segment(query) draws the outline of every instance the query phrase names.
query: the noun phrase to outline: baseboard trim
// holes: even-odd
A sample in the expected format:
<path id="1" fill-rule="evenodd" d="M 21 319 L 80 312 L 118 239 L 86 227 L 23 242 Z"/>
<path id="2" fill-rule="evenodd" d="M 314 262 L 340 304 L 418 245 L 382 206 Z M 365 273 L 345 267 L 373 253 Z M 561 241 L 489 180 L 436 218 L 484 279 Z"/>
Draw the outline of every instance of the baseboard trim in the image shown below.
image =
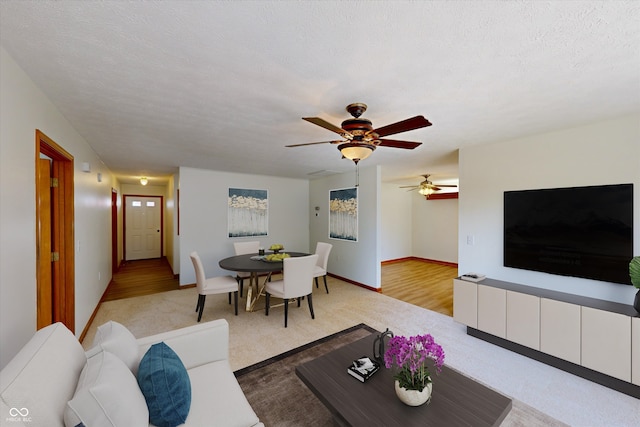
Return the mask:
<path id="1" fill-rule="evenodd" d="M 402 257 L 404 258 L 400 258 L 382 261 L 381 264 L 382 266 L 387 265 L 404 262 L 409 261 L 415 259 L 415 257 Z"/>
<path id="2" fill-rule="evenodd" d="M 414 260 L 417 261 L 429 263 L 442 265 L 457 268 L 459 264 L 450 262 L 430 259 L 423 258 L 419 257 L 411 256 L 410 257 L 406 257 L 388 260 L 382 261 L 381 264 L 382 266 L 396 263 Z"/>
<path id="3" fill-rule="evenodd" d="M 82 332 L 79 337 L 78 339 L 81 344 L 82 344 L 90 327 L 93 323 L 100 307 L 105 294 L 104 293 L 102 297 L 100 300 L 93 311 L 89 319 L 85 325 Z"/>
<path id="4" fill-rule="evenodd" d="M 514 352 L 546 364 L 578 376 L 612 389 L 636 398 L 640 400 L 640 386 L 607 375 L 539 351 L 519 344 L 467 326 L 467 334 Z"/>
<path id="5" fill-rule="evenodd" d="M 333 277 L 342 281 L 348 282 L 349 283 L 363 288 L 369 290 L 380 293 L 382 292 L 381 288 L 376 288 L 357 282 L 347 278 L 336 275 L 331 273 L 327 273 L 328 276 Z"/>

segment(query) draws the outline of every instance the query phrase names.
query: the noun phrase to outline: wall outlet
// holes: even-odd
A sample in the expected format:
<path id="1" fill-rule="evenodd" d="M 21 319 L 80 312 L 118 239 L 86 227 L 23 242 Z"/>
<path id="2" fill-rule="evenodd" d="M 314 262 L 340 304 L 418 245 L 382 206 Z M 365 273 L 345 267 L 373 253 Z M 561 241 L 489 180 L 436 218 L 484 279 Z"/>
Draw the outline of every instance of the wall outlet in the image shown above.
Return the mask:
<path id="1" fill-rule="evenodd" d="M 473 235 L 467 235 L 467 245 L 474 245 L 475 243 L 475 239 Z"/>

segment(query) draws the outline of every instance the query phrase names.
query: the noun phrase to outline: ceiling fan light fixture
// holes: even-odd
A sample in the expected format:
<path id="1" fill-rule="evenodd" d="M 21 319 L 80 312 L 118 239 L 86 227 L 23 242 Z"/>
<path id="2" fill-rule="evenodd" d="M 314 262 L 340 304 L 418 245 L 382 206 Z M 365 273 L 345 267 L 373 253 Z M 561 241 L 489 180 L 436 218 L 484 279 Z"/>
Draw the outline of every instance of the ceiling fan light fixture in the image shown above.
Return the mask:
<path id="1" fill-rule="evenodd" d="M 363 160 L 370 156 L 373 151 L 375 150 L 376 146 L 372 144 L 361 143 L 353 142 L 349 142 L 339 145 L 338 148 L 339 150 L 344 157 L 353 161 L 357 164 L 361 160 Z"/>
<path id="2" fill-rule="evenodd" d="M 146 186 L 148 183 L 148 179 L 146 177 L 142 177 L 141 179 L 140 177 L 140 184 L 144 186 Z"/>
<path id="3" fill-rule="evenodd" d="M 427 186 L 421 186 L 418 190 L 419 194 L 423 195 L 427 197 L 435 192 L 431 187 Z"/>

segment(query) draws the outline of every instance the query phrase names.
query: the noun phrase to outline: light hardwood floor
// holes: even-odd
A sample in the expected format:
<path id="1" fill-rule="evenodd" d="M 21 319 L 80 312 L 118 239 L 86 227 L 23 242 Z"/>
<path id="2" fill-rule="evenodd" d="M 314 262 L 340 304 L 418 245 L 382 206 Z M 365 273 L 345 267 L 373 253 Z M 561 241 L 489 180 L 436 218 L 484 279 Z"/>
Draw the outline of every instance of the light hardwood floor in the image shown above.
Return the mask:
<path id="1" fill-rule="evenodd" d="M 396 262 L 382 264 L 382 294 L 434 311 L 451 316 L 453 312 L 453 278 L 458 276 L 457 268 L 446 265 L 420 260 L 404 260 Z M 156 293 L 180 288 L 179 281 L 174 275 L 166 259 L 151 259 L 147 260 L 127 261 L 114 275 L 113 280 L 105 294 L 102 301 L 108 301 Z"/>
<path id="2" fill-rule="evenodd" d="M 381 270 L 382 293 L 393 298 L 450 316 L 453 316 L 453 279 L 459 275 L 457 267 L 421 260 L 410 259 L 391 263 L 384 263 Z"/>

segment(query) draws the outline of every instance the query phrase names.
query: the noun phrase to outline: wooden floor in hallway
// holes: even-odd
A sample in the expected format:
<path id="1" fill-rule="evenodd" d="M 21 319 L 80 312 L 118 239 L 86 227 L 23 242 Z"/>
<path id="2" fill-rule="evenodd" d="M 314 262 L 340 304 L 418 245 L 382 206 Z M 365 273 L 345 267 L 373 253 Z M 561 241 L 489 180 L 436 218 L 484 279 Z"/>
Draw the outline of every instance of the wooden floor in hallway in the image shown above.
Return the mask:
<path id="1" fill-rule="evenodd" d="M 413 259 L 382 264 L 382 293 L 393 298 L 450 316 L 453 314 L 453 279 L 458 276 L 458 268 L 439 263 Z M 170 266 L 165 258 L 155 259 L 126 261 L 114 275 L 112 282 L 105 293 L 102 301 L 108 301 L 180 289 L 179 279 L 175 277 Z"/>
<path id="2" fill-rule="evenodd" d="M 172 290 L 180 289 L 179 280 L 174 274 L 166 258 L 151 259 L 128 261 L 124 262 L 115 274 L 104 295 L 102 301 L 108 301 L 150 294 Z"/>

